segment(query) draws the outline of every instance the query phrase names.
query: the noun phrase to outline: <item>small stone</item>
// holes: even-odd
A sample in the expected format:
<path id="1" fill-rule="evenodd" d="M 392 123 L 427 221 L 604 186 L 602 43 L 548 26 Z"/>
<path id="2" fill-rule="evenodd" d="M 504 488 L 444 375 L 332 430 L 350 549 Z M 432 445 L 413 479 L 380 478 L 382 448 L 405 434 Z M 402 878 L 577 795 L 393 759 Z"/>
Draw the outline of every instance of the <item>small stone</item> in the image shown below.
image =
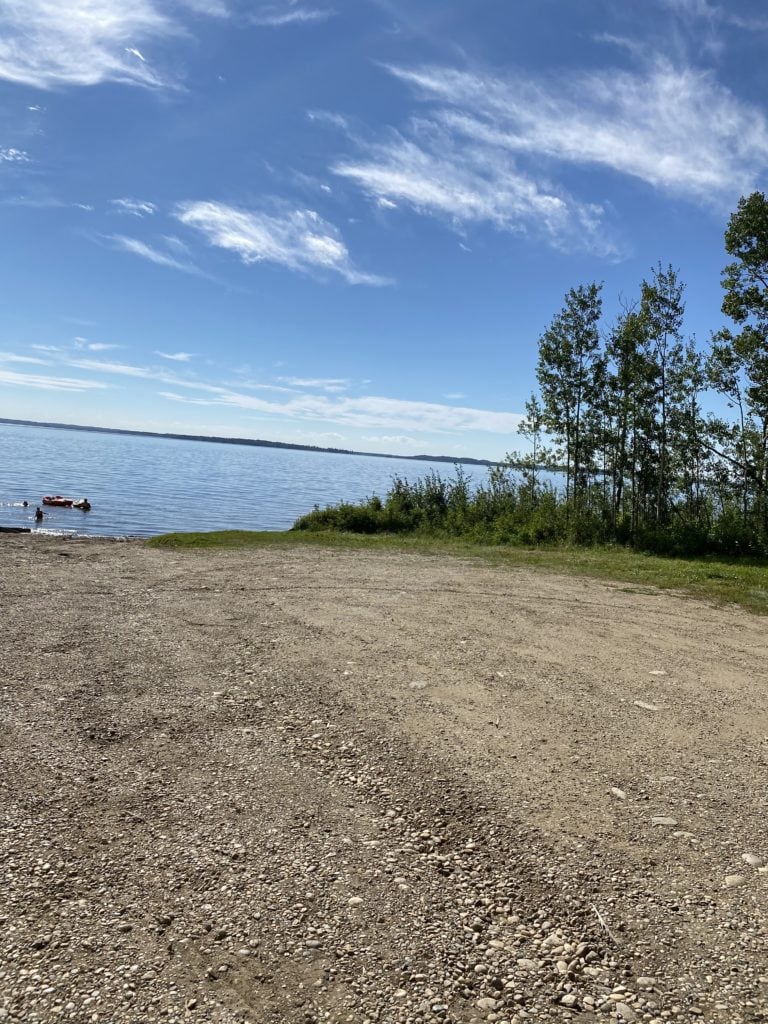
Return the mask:
<path id="1" fill-rule="evenodd" d="M 484 1011 L 494 1011 L 498 1006 L 502 1005 L 499 1000 L 491 997 L 484 997 L 477 1000 L 476 1005 L 477 1008 Z"/>
<path id="2" fill-rule="evenodd" d="M 127 933 L 132 931 L 133 925 L 127 922 L 123 922 L 125 923 L 121 923 L 117 926 L 117 930 L 122 933 Z"/>
<path id="3" fill-rule="evenodd" d="M 677 825 L 677 820 L 671 817 L 665 816 L 654 816 L 650 819 L 653 826 L 668 826 L 672 827 Z"/>
<path id="4" fill-rule="evenodd" d="M 620 800 L 626 800 L 626 793 L 618 787 L 611 787 L 610 793 L 615 797 Z"/>
<path id="5" fill-rule="evenodd" d="M 349 906 L 354 907 L 360 906 L 363 902 L 362 898 L 358 896 L 353 896 L 348 901 Z"/>
<path id="6" fill-rule="evenodd" d="M 570 1008 L 576 1007 L 578 1000 L 576 995 L 572 993 L 568 993 L 560 999 L 560 1004 L 565 1007 Z"/>
<path id="7" fill-rule="evenodd" d="M 637 986 L 642 989 L 653 989 L 656 984 L 656 979 L 652 977 L 648 976 L 642 976 L 637 978 Z"/>
<path id="8" fill-rule="evenodd" d="M 742 859 L 745 863 L 754 868 L 759 868 L 765 866 L 765 859 L 757 855 L 749 853 L 742 854 Z"/>
<path id="9" fill-rule="evenodd" d="M 743 884 L 747 881 L 747 876 L 740 874 L 731 874 L 726 876 L 725 883 L 726 888 L 731 888 L 739 886 Z"/>
<path id="10" fill-rule="evenodd" d="M 657 705 L 639 700 L 632 701 L 634 705 L 644 710 L 655 712 L 659 711 L 660 709 Z"/>
<path id="11" fill-rule="evenodd" d="M 622 1002 L 617 1002 L 615 1005 L 615 1010 L 625 1022 L 635 1022 L 637 1018 L 635 1011 L 629 1006 Z"/>

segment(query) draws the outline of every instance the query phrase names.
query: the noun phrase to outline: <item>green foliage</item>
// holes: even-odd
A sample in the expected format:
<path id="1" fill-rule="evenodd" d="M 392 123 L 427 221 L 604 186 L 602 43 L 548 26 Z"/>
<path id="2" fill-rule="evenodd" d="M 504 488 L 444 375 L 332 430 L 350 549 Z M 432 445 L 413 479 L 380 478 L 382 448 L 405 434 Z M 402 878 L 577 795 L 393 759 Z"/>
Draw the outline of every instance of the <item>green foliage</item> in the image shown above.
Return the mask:
<path id="1" fill-rule="evenodd" d="M 675 268 L 658 264 L 611 328 L 601 329 L 602 286 L 594 283 L 570 289 L 560 310 L 540 337 L 537 376 L 540 394 L 531 396 L 518 431 L 528 447 L 510 454 L 505 465 L 491 468 L 487 480 L 473 488 L 461 467 L 447 480 L 434 472 L 413 483 L 396 476 L 385 498 L 315 510 L 295 523 L 295 530 L 465 538 L 491 545 L 619 544 L 650 552 L 677 556 L 713 553 L 743 557 L 768 554 L 768 199 L 760 192 L 741 200 L 725 234 L 726 249 L 735 260 L 725 268 L 723 310 L 736 324 L 714 335 L 706 360 L 692 339 L 684 337 L 684 286 Z M 710 388 L 722 394 L 736 419 L 703 417 L 701 396 Z M 556 487 L 551 481 L 559 470 L 563 483 Z"/>

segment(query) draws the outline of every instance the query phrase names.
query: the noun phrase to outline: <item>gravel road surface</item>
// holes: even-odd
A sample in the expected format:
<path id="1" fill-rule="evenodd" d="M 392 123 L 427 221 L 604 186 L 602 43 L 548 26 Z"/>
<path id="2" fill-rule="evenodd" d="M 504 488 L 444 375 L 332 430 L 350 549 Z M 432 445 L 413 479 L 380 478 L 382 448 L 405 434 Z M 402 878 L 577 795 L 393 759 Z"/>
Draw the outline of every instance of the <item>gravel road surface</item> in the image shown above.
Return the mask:
<path id="1" fill-rule="evenodd" d="M 768 620 L 644 588 L 409 554 L 299 547 L 217 552 L 154 550 L 137 543 L 7 535 L 0 538 L 0 1022 L 355 1024 L 521 1024 L 526 1021 L 768 1022 Z"/>

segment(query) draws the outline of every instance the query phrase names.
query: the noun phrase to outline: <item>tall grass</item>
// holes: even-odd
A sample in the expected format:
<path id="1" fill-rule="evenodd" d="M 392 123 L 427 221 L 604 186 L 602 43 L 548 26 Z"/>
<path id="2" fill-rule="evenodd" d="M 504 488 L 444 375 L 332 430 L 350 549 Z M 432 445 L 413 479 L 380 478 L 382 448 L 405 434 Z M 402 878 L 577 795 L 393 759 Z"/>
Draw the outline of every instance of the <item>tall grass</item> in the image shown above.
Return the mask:
<path id="1" fill-rule="evenodd" d="M 471 543 L 520 546 L 563 545 L 592 546 L 612 543 L 662 555 L 685 556 L 709 555 L 763 558 L 767 553 L 755 547 L 754 537 L 742 531 L 738 513 L 728 508 L 699 513 L 695 524 L 686 517 L 682 504 L 678 514 L 673 514 L 665 527 L 631 531 L 629 522 L 615 521 L 603 487 L 597 483 L 585 491 L 577 506 L 549 482 L 532 482 L 528 475 L 518 476 L 508 466 L 491 467 L 487 479 L 474 488 L 462 467 L 457 466 L 452 477 L 446 479 L 434 471 L 413 482 L 396 475 L 384 499 L 374 495 L 357 504 L 344 503 L 316 509 L 296 520 L 293 531 L 410 535 L 437 538 L 460 538 Z"/>

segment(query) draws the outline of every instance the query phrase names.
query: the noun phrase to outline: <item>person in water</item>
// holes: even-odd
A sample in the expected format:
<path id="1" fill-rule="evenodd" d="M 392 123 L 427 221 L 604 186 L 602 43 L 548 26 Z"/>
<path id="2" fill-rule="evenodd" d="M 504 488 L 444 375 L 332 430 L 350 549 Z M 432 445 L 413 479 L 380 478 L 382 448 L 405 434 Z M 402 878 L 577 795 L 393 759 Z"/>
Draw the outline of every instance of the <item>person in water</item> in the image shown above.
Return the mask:
<path id="1" fill-rule="evenodd" d="M 37 505 L 35 513 L 35 520 L 40 521 L 44 518 L 44 514 L 41 508 Z"/>

